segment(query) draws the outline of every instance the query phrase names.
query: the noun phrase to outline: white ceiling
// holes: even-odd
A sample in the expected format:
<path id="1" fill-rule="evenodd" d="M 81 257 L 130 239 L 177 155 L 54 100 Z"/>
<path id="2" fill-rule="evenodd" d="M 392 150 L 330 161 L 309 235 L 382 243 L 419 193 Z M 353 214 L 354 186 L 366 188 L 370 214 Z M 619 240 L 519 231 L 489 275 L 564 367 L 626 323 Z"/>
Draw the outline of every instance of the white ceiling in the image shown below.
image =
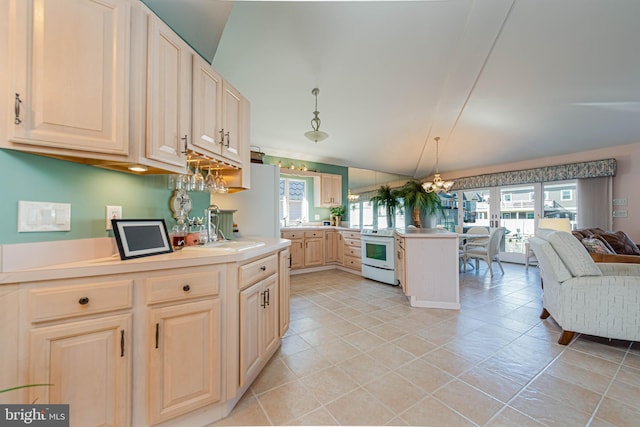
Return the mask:
<path id="1" fill-rule="evenodd" d="M 474 168 L 631 143 L 640 141 L 640 0 L 438 0 L 432 1 L 297 1 L 235 1 L 214 55 L 212 65 L 251 101 L 251 142 L 269 155 L 348 166 L 422 178 L 435 173 L 435 136 L 441 136 L 439 172 Z M 318 108 L 322 122 L 320 129 L 330 134 L 328 139 L 315 145 L 302 135 L 311 128 L 314 100 L 310 90 L 319 87 Z M 203 54 L 213 42 L 211 30 L 202 25 L 190 41 Z M 218 1 L 179 1 L 180 9 L 206 9 Z"/>

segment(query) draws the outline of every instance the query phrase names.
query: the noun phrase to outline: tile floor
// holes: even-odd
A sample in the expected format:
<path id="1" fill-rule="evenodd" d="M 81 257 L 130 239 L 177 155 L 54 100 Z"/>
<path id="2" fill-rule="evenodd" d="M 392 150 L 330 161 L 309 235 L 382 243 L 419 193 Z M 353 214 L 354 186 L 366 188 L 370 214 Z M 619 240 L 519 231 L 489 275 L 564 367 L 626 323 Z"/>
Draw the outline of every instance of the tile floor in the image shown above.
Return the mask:
<path id="1" fill-rule="evenodd" d="M 228 417 L 213 425 L 399 425 L 444 426 L 640 426 L 640 344 L 579 336 L 568 346 L 557 345 L 560 328 L 551 320 L 540 321 L 541 293 L 537 269 L 504 263 L 505 274 L 490 278 L 486 268 L 460 275 L 461 311 L 409 307 L 400 289 L 337 270 L 291 276 L 291 324 L 279 350 Z"/>

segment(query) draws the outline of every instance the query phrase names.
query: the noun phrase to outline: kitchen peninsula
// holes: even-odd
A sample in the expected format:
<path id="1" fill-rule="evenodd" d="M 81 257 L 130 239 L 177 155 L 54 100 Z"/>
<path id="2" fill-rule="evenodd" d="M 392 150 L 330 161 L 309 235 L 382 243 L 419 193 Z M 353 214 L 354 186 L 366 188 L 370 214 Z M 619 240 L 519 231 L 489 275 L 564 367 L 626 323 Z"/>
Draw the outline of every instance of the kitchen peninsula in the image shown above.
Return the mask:
<path id="1" fill-rule="evenodd" d="M 395 233 L 396 267 L 396 281 L 402 288 L 412 307 L 420 307 L 450 309 L 460 309 L 459 294 L 459 270 L 458 239 L 457 234 L 438 229 L 397 229 Z"/>
<path id="2" fill-rule="evenodd" d="M 225 248 L 190 247 L 171 253 L 121 261 L 111 237 L 0 246 L 0 337 L 5 344 L 0 362 L 0 390 L 24 384 L 51 384 L 47 386 L 21 389 L 0 394 L 1 403 L 70 403 L 71 425 L 171 426 L 206 425 L 227 415 L 278 348 L 289 322 L 289 240 L 261 238 L 259 244 L 231 245 Z"/>

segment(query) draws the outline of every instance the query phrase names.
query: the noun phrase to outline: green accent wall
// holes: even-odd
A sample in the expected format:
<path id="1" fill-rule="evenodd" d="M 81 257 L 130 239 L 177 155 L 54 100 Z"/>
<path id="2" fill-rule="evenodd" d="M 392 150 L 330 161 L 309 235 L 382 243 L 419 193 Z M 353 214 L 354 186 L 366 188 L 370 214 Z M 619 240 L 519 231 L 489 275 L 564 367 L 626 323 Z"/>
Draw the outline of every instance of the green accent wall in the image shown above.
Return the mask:
<path id="1" fill-rule="evenodd" d="M 342 198 L 345 209 L 346 216 L 341 219 L 348 222 L 348 209 L 346 209 L 348 203 L 347 198 L 349 185 L 348 178 L 348 168 L 346 167 L 327 164 L 280 157 L 274 157 L 265 155 L 262 161 L 266 164 L 278 165 L 279 161 L 282 167 L 282 173 L 286 175 L 286 171 L 292 164 L 297 171 L 306 166 L 307 170 L 316 172 L 333 174 L 342 176 Z M 330 212 L 328 208 L 318 208 L 313 206 L 313 203 L 310 203 L 309 210 L 309 222 L 315 222 L 325 220 L 329 220 L 330 216 Z M 313 178 L 306 178 L 308 184 L 309 192 L 308 196 L 311 201 L 314 196 Z M 315 221 L 315 214 L 319 215 L 320 219 Z"/>
<path id="2" fill-rule="evenodd" d="M 2 202 L 0 206 L 0 244 L 8 244 L 104 237 L 113 237 L 112 231 L 105 231 L 105 205 L 123 206 L 123 218 L 136 219 L 152 219 L 164 218 L 170 231 L 175 221 L 172 217 L 168 202 L 173 192 L 167 188 L 167 175 L 139 176 L 16 151 L 0 149 L 0 169 Z M 71 203 L 71 231 L 17 233 L 18 215 L 18 204 L 19 200 L 28 201 L 66 203 Z M 209 192 L 190 192 L 194 207 L 189 216 L 204 216 L 204 210 L 209 204 Z"/>

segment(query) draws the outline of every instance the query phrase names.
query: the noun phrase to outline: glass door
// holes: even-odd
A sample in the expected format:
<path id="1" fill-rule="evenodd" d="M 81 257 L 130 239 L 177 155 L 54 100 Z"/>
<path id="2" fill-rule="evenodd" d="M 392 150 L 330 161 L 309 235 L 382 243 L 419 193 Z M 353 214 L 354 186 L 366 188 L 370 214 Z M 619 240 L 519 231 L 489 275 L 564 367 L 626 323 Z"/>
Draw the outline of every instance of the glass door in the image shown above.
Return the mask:
<path id="1" fill-rule="evenodd" d="M 502 187 L 498 189 L 500 191 L 499 196 L 500 203 L 499 210 L 499 226 L 505 227 L 505 235 L 501 247 L 500 258 L 502 261 L 524 263 L 526 248 L 526 243 L 529 237 L 534 235 L 535 231 L 535 218 L 539 215 L 536 202 L 536 194 L 540 194 L 540 185 L 528 185 L 509 187 Z"/>

